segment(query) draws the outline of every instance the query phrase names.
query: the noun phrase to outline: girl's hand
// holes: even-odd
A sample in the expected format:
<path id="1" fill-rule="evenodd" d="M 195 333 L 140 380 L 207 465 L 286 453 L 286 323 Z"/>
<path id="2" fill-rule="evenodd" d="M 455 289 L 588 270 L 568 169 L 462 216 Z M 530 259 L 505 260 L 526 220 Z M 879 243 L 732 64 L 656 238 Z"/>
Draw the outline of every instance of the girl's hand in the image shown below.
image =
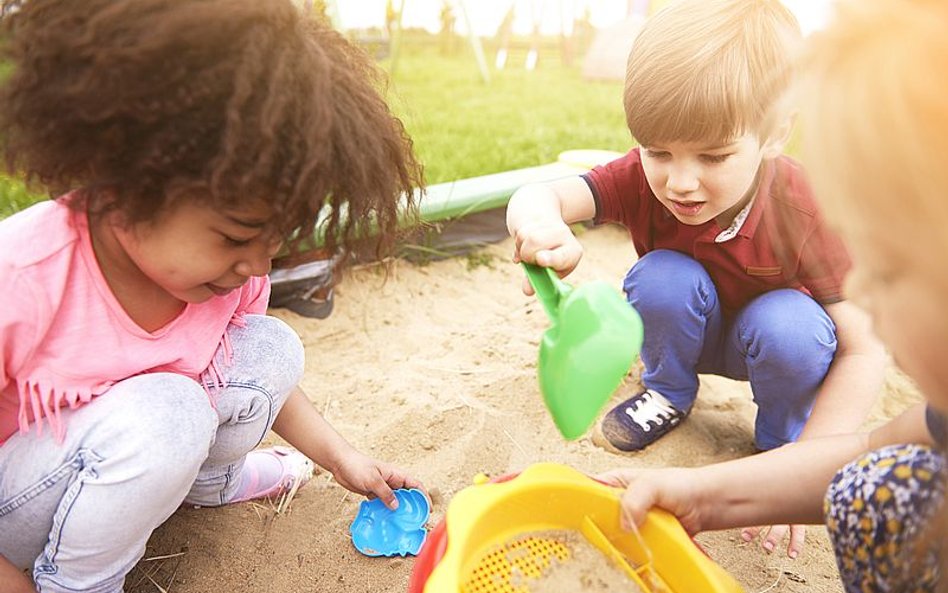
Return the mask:
<path id="1" fill-rule="evenodd" d="M 345 488 L 355 493 L 370 497 L 378 497 L 390 510 L 395 510 L 399 504 L 392 489 L 405 488 L 415 488 L 424 490 L 422 483 L 411 477 L 403 470 L 387 463 L 376 460 L 356 451 L 352 451 L 340 461 L 332 472 L 334 479 Z"/>
<path id="2" fill-rule="evenodd" d="M 633 525 L 639 526 L 644 522 L 647 512 L 653 507 L 659 507 L 675 515 L 690 536 L 702 531 L 703 519 L 700 489 L 694 486 L 700 483 L 694 469 L 668 468 L 666 469 L 625 469 L 613 470 L 594 477 L 609 485 L 626 489 L 621 498 L 621 524 L 624 529 L 631 530 Z"/>

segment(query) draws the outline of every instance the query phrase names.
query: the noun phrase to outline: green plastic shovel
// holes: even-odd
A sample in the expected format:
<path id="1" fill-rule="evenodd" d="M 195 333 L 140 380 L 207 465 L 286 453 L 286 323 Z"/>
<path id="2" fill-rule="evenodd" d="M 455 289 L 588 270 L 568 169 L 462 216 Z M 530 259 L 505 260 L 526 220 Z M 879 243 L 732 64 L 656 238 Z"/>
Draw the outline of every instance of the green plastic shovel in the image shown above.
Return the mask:
<path id="1" fill-rule="evenodd" d="M 544 332 L 539 350 L 538 371 L 540 391 L 557 427 L 566 440 L 576 439 L 585 433 L 630 369 L 642 346 L 643 328 L 639 315 L 608 283 L 599 281 L 589 282 L 574 288 L 560 279 L 552 269 L 524 263 L 528 277 L 551 322 L 551 326 Z"/>

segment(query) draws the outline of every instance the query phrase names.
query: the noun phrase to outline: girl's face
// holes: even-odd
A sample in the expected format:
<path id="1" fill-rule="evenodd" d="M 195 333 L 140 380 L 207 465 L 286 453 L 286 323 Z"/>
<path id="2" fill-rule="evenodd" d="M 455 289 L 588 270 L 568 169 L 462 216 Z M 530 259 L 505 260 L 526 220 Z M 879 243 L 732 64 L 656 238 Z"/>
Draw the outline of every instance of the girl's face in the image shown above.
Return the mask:
<path id="1" fill-rule="evenodd" d="M 682 224 L 701 225 L 715 218 L 721 227 L 727 227 L 740 210 L 747 204 L 756 189 L 756 179 L 762 160 L 769 155 L 768 146 L 762 146 L 755 134 L 748 133 L 724 145 L 689 142 L 673 142 L 642 147 L 641 154 L 643 168 L 650 187 L 657 198 Z"/>
<path id="2" fill-rule="evenodd" d="M 891 249 L 885 249 L 877 244 L 864 249 L 854 248 L 856 264 L 850 280 L 850 287 L 856 296 L 856 301 L 864 305 L 871 315 L 875 332 L 887 346 L 899 367 L 912 377 L 930 402 L 938 409 L 948 412 L 948 361 L 945 356 L 948 339 L 948 315 L 946 311 L 946 278 L 941 270 L 932 269 L 916 259 L 895 259 Z"/>
<path id="3" fill-rule="evenodd" d="M 115 230 L 116 239 L 136 267 L 156 285 L 180 301 L 191 303 L 203 302 L 216 295 L 224 295 L 240 287 L 252 276 L 264 276 L 270 271 L 271 261 L 281 246 L 281 241 L 273 237 L 267 228 L 270 212 L 264 203 L 228 210 L 221 210 L 199 203 L 183 201 L 164 211 L 159 218 L 153 221 Z"/>

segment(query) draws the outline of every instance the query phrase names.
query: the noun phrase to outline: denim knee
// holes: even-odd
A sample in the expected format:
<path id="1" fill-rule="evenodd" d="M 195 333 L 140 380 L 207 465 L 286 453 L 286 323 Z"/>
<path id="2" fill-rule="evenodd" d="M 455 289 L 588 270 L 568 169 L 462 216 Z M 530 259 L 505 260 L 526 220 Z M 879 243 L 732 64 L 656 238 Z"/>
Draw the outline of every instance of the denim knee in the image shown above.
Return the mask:
<path id="1" fill-rule="evenodd" d="M 780 289 L 765 293 L 752 301 L 741 312 L 738 317 L 740 339 L 746 356 L 753 360 L 766 356 L 770 368 L 784 369 L 795 375 L 809 371 L 817 376 L 810 378 L 818 383 L 822 381 L 836 352 L 837 342 L 834 324 L 822 306 L 804 293 L 791 289 Z"/>
<path id="2" fill-rule="evenodd" d="M 677 314 L 684 307 L 691 305 L 698 310 L 709 311 L 716 302 L 716 291 L 711 277 L 702 265 L 691 257 L 675 251 L 661 249 L 647 253 L 635 263 L 626 276 L 623 286 L 628 300 L 640 314 L 647 315 L 666 313 Z"/>
<path id="3" fill-rule="evenodd" d="M 112 394 L 117 400 L 113 418 L 122 418 L 109 428 L 110 436 L 126 443 L 125 449 L 142 467 L 143 472 L 152 471 L 164 475 L 195 471 L 206 458 L 217 431 L 218 418 L 204 389 L 196 382 L 186 377 L 170 373 L 158 373 L 137 376 L 117 384 L 113 389 L 122 392 Z"/>
<path id="4" fill-rule="evenodd" d="M 303 375 L 305 358 L 303 345 L 297 333 L 281 320 L 271 316 L 259 315 L 246 315 L 246 326 L 233 328 L 231 332 L 231 340 L 234 358 L 227 373 L 229 383 L 248 383 L 259 387 L 274 395 L 283 395 L 290 392 L 300 381 Z"/>
<path id="5" fill-rule="evenodd" d="M 141 523 L 136 527 L 120 526 L 130 538 L 154 527 L 156 507 L 163 518 L 182 501 L 216 435 L 217 417 L 203 388 L 196 382 L 183 376 L 169 373 L 154 373 L 135 376 L 120 382 L 85 406 L 64 412 L 66 431 L 64 444 L 54 444 L 51 439 L 33 434 L 17 435 L 4 446 L 12 447 L 31 463 L 17 465 L 8 463 L 4 482 L 9 486 L 0 505 L 0 534 L 14 537 L 20 546 L 12 558 L 20 568 L 32 564 L 49 542 L 67 547 L 77 544 L 76 533 L 85 534 L 84 525 L 100 529 L 98 517 L 115 511 L 115 500 L 130 514 L 128 523 Z M 52 537 L 53 531 L 62 530 L 66 524 L 81 527 L 68 538 Z M 102 550 L 118 544 L 109 538 L 102 538 Z M 113 546 L 102 558 L 116 551 Z"/>

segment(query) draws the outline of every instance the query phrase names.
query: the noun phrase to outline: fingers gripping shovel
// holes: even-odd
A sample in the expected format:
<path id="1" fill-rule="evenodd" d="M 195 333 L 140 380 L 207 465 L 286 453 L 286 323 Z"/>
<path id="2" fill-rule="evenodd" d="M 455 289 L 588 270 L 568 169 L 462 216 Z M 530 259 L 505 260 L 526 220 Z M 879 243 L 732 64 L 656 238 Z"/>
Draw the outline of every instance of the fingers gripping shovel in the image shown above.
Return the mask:
<path id="1" fill-rule="evenodd" d="M 584 434 L 623 379 L 639 352 L 643 341 L 643 327 L 639 314 L 606 282 L 590 282 L 574 288 L 561 280 L 552 269 L 524 263 L 527 275 L 551 322 L 550 327 L 544 332 L 539 350 L 538 373 L 541 393 L 556 425 L 565 439 L 572 440 Z"/>

